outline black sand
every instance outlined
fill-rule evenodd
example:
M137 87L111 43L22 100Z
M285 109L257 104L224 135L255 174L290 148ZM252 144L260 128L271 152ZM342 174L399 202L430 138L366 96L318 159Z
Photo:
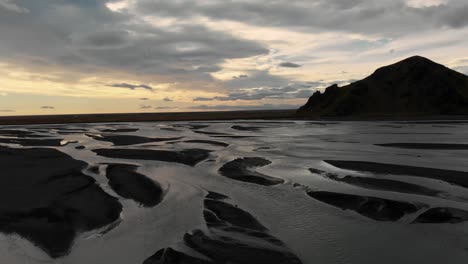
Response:
M77 233L103 227L118 220L122 207L115 198L107 194L95 183L94 179L81 173L82 169L86 168L86 163L75 160L69 156L54 149L35 148L29 149L16 149L4 147L0 147L0 165L3 169L0 179L0 231L6 233L15 233L26 238L55 258L66 255L69 251Z
M194 257L182 252L177 251L171 248L163 249L158 251L153 255L149 258L144 261L143 264L212 264L213 262L206 260Z
M249 158L240 158L227 163L222 166L219 170L220 174L224 176L235 180L269 186L280 184L284 182L284 180L262 174L257 172L253 169L257 167L263 167L271 164L271 161L262 158L254 157Z
M153 207L161 202L163 195L163 190L159 185L149 178L144 175L137 172L138 167L134 165L120 164L110 164L107 168L106 176L109 180L110 187L119 195L125 198L131 199L147 207Z
M317 173L335 181L341 182L369 189L397 192L429 196L437 196L443 192L431 189L418 185L394 180L386 179L352 176L349 175L341 178L337 175L332 173L320 172L320 170L310 169L312 173Z
M204 203L205 209L213 213L218 217L217 221L208 223L209 224L215 224L217 225L221 223L225 225L227 222L231 225L241 227L247 229L251 229L259 231L266 231L266 228L262 225L250 214L244 211L225 202L217 200L206 199Z
M12 138L0 138L0 143L13 144L18 144L22 146L61 146L62 139L56 138L38 139L20 138L16 139Z
M173 125L173 127L186 128L193 129L191 130L195 130L207 128L211 125L206 125L190 124L176 124L178 125Z
M114 145L118 146L122 146L140 144L148 143L161 142L177 140L181 139L183 137L165 138L150 138L138 136L128 135L112 135L108 134L100 135L86 134L86 136L87 136L94 139L94 140L110 142Z
M194 143L207 144L216 146L227 147L230 145L227 143L217 141L205 140L188 140L186 141L182 141L185 143Z
M449 223L453 224L468 221L468 212L463 210L452 208L431 208L417 217L412 223L433 224Z
M191 253L186 253L174 250L170 248L158 250L155 254L146 260L144 264L168 263L207 264L235 263L244 264L257 264L261 263L278 264L299 264L302 262L282 242L268 233L268 229L261 224L249 213L231 204L219 201L219 199L228 199L224 195L210 192L206 197L204 204L204 218L207 225L208 231L194 230L184 235L184 240L185 246L189 247ZM195 258L194 252L198 253Z
M443 150L468 150L468 144L457 144L437 143L389 143L385 144L376 144L374 145L385 147L403 148L406 149L422 149Z
M224 200L229 198L225 195L214 192L210 192L206 195L206 199L219 200Z
M211 151L202 149L190 149L179 151L158 150L136 149L96 149L92 151L98 155L111 158L130 159L153 160L157 161L172 162L180 163L185 165L194 166L200 162L208 158Z
M355 161L324 160L328 163L338 168L359 171L363 171L381 174L406 175L438 180L439 180L464 187L468 187L468 172L456 171L421 167L401 165L388 164L371 162Z
M249 136L233 135L213 135L210 137L219 138L230 138L237 139L248 138L257 137L255 136Z
M193 131L194 133L208 135L228 135L230 134L218 132L201 131L196 130L197 131Z
M320 191L308 192L307 194L313 198L320 201L345 210L352 210L368 218L379 221L397 221L406 214L413 213L417 211L419 207L413 204L406 202L390 200L381 198L339 193Z
M140 129L125 128L121 128L119 129L107 129L101 130L101 132L108 133L125 133L136 132Z
M38 135L31 131L18 130L8 129L2 129L4 130L0 130L0 136L10 137L23 138L43 138L48 136Z
M254 132L259 131L263 128L262 127L246 126L235 125L231 127L232 129L241 131L245 131Z

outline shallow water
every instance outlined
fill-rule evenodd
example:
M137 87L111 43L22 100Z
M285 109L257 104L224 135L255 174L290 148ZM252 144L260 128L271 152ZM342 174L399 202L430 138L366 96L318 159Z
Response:
M378 222L349 210L342 210L311 198L305 192L318 190L361 195L425 204L431 207L451 207L468 211L468 189L441 181L410 176L382 175L378 177L412 183L444 192L445 197L432 197L363 188L336 181L310 172L309 167L342 175L373 177L373 173L342 170L324 162L324 160L352 160L416 166L468 172L468 150L405 149L378 146L374 144L397 143L445 143L468 144L468 124L459 123L440 125L428 123L356 122L329 123L300 121L290 122L258 121L126 123L116 124L92 124L16 126L7 129L34 131L38 135L51 136L63 139L64 146L53 147L77 159L100 167L98 174L86 169L85 173L93 177L108 194L119 197L109 186L105 174L105 163L138 164L138 171L160 184L165 193L161 203L151 208L142 207L130 199L119 198L124 207L120 224L102 235L103 229L79 234L69 255L54 260L28 241L16 235L0 235L0 263L141 263L159 249L169 247L188 251L181 241L184 234L195 229L207 229L202 215L204 197L209 190L229 196L231 202L251 214L305 263L452 263L468 263L468 222L453 224L410 224L419 213L405 216L397 222ZM98 156L90 150L100 148L178 150L197 148L212 150L209 158L192 167L177 163L143 160L115 159ZM262 157L273 163L256 169L260 173L285 180L284 184L265 186L233 180L219 174L218 169L229 161L245 157ZM106 135L105 129L137 129L135 132L116 132L112 134L160 138L184 137L179 140L120 146L115 146L110 142L94 139L84 134ZM207 140L228 143L228 147L201 143L183 142L189 140ZM252 131L233 129L234 125L259 128ZM204 128L191 127L186 124L209 126ZM18 144L1 144L22 149ZM86 149L75 149L83 145ZM244 136L237 138L224 136Z

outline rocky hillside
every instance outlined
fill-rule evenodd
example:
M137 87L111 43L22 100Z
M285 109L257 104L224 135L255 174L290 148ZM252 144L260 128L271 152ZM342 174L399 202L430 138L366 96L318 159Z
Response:
M335 85L328 87L324 93L318 92L314 93L305 105L301 107L297 112L303 115L324 116L372 116L433 115L468 114L468 76L457 72L423 57L415 56L391 65L377 69L373 74L364 79L342 87Z

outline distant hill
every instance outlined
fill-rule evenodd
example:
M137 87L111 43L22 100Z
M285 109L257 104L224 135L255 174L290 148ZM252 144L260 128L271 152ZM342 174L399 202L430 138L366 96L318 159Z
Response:
M298 110L300 115L323 116L400 116L435 115L468 114L468 76L460 73L420 56L414 56L392 65L380 68L367 78L342 87L335 84L327 88L324 93L316 92L311 96L307 103Z

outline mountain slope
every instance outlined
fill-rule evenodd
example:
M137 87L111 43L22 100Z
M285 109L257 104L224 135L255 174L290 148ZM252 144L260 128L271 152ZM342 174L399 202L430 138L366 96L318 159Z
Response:
M342 87L335 85L328 87L324 93L317 92L312 95L306 104L299 109L298 113L306 115L327 116L378 116L401 115L429 115L452 114L468 114L468 76L462 74L430 60L419 56L413 56L395 64L380 68L367 78Z

